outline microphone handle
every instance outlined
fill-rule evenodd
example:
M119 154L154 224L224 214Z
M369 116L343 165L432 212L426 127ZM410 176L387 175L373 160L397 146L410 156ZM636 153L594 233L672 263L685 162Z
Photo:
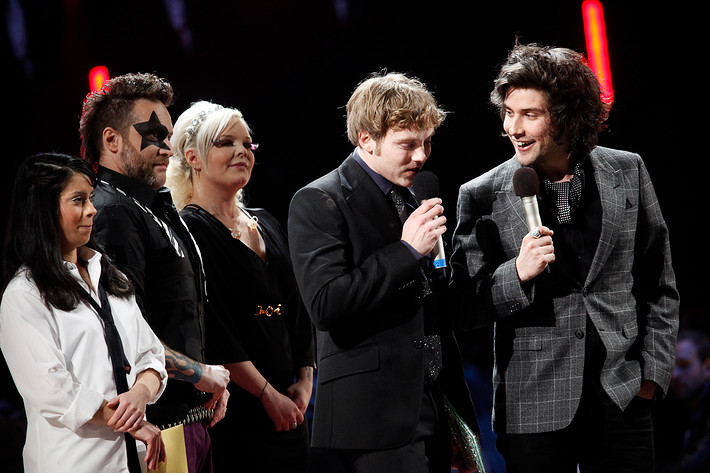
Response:
M432 249L431 254L433 260L432 263L434 267L439 269L443 269L447 267L447 263L443 240L442 236L439 236L436 246Z
M537 227L542 225L538 204L536 196L525 196L521 198L529 231L531 232Z
M437 244L431 253L433 258L433 266L436 268L445 268L447 265L446 258L442 236L439 236Z

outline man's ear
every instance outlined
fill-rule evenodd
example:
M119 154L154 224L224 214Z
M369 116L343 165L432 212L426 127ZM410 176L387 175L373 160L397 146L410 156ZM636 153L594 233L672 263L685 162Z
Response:
M107 127L103 130L102 137L103 147L113 154L117 154L122 144L122 136L118 131L111 127Z
M376 142L373 138L367 131L361 130L359 133L358 141L358 145L361 149L369 154L374 154L376 149Z

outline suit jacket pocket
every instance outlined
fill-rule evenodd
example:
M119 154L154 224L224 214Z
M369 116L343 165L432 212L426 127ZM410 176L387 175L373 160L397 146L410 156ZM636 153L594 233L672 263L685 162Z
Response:
M320 360L318 370L318 378L320 384L327 383L336 379L361 373L374 371L379 368L379 348L375 345L370 345L352 349L345 351L335 352L326 356Z
M623 327L622 332L625 338L630 339L635 339L638 335L638 325L636 321L632 321L627 323Z

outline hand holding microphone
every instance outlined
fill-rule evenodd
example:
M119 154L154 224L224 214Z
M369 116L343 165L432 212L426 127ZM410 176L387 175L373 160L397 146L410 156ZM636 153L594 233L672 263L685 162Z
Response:
M441 200L437 198L432 198L425 201L416 209L411 214L403 226L401 239L406 242L416 250L420 255L424 256L434 251L441 240L441 235L445 232L446 228L444 225L446 218L442 215L443 209L441 205Z
M427 201L433 198L437 198L437 202L442 203L438 198L439 194L439 185L437 176L433 173L429 171L421 171L414 177L413 185L417 198L420 202ZM434 223L437 228L438 237L435 245L430 251L433 260L432 263L435 268L445 271L447 264L443 240L442 236L446 229L444 225L446 219L443 215L443 206L434 217L435 221Z
M526 282L532 279L545 270L549 264L555 260L554 248L552 238L553 232L548 228L542 225L537 200L537 196L539 189L539 181L536 171L529 167L522 167L513 174L513 185L515 194L521 198L529 231L522 242L519 256L516 260L516 268L521 282Z

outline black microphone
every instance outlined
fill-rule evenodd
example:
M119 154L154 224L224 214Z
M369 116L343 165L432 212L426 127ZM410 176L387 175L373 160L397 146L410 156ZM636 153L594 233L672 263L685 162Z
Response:
M432 171L419 171L416 175L413 181L413 187L416 197L420 202L431 198L439 196L439 185L437 176ZM445 269L447 266L446 258L442 236L439 236L437 244L434 248L431 253L433 260L433 266L436 268Z
M537 195L539 191L539 179L535 170L530 167L521 167L513 174L513 186L515 194L521 198L529 231L534 235L537 231L537 227L542 225L537 199Z

